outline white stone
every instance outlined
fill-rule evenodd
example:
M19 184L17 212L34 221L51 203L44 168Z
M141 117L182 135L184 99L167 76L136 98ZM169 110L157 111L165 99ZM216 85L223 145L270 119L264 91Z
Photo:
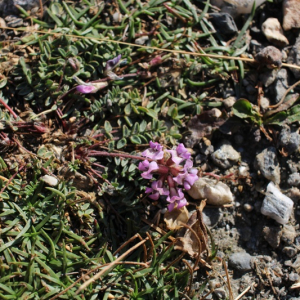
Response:
M283 31L279 22L278 19L274 18L268 18L262 25L262 30L268 41L269 41L273 44L280 47L283 47L289 44L289 42L285 36L284 37Z
M256 2L256 8L265 2L267 1L265 0L212 0L212 4L222 9L222 11L227 12L234 16L236 16L242 14L247 14L251 13L254 1Z
M293 28L299 28L300 26L300 1L298 0L284 0L283 3L283 16L284 14L283 21L283 29L285 30L289 30Z
M230 108L234 105L237 100L236 97L231 96L229 97L225 99L224 99L223 103L225 107L225 108L229 109Z
M280 190L275 186L273 182L270 182L267 187L266 196L263 201L263 203L261 209L261 213L264 215L268 216L276 221L281 224L285 224L288 222L293 210L293 206L294 204L292 200L288 197L282 194Z
M221 205L225 204L230 203L233 201L233 196L228 186L222 182L215 180L207 178L199 178L194 184L191 189L187 191L190 196L194 199L199 200L203 199L207 199L207 204L214 205Z
M211 113L213 117L217 118L221 117L222 113L219 109L215 108L213 108L212 110L211 108Z
M49 175L45 175L40 178L40 179L50 186L54 186L53 187L57 185L58 183L58 182L57 178L54 177Z

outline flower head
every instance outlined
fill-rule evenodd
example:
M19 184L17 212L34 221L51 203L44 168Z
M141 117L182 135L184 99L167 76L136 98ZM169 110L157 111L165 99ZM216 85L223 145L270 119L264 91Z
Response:
M148 179L152 179L153 175L152 172L153 172L159 169L158 164L154 161L150 162L146 160L143 160L145 161L139 163L139 167L138 167L140 171L144 171L141 175L143 178Z
M162 159L164 155L163 148L159 143L150 141L150 148L145 150L142 154L143 156L154 160L158 160Z
M163 187L163 182L160 178L160 180L154 181L153 182L152 181L151 188L146 188L146 193L153 193L147 196L153 200L158 200L160 195L169 195L169 191L167 188Z
M171 158L174 163L179 165L182 162L187 159L190 159L191 155L182 143L177 146L176 150L166 150L171 154L172 158Z
M106 81L99 82L93 83L87 83L83 81L76 76L73 76L73 79L80 85L76 86L76 90L80 93L86 94L93 93L94 93L108 85L108 82Z
M121 54L118 55L118 56L112 59L107 61L106 63L105 70L107 71L112 70L117 66L121 59Z
M157 56L153 58L149 63L150 66L153 66L161 64L163 61L161 56Z
M168 210L170 211L174 209L176 204L178 209L186 205L187 203L181 188L173 187L170 188L170 193L166 200L171 203L168 206Z
M150 141L150 148L145 150L142 155L151 161L145 160L139 163L139 170L143 172L141 176L146 179L152 179L154 174L154 173L159 175L159 179L151 183L151 186L146 189L149 198L153 200L158 200L160 196L164 195L169 203L168 207L169 211L173 210L175 208L179 209L188 204L183 192L183 188L188 191L198 178L198 170L193 167L193 162L191 159L191 155L183 144L179 144L174 150L167 150L171 155L171 159L164 159L164 154L163 146L156 142Z

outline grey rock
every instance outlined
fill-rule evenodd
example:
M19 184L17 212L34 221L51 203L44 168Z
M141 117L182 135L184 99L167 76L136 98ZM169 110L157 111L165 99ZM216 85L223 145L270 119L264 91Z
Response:
M249 14L251 11L254 1L254 0L232 0L228 1L222 0L212 0L212 4L217 6L221 8L223 10L222 11L230 13L234 17L239 15L242 14ZM256 7L257 7L265 2L267 0L255 0L256 5Z
M222 288L216 288L214 291L215 296L219 299L226 299L226 293L224 289Z
M261 66L262 66L266 65L268 68L273 69L276 67L278 68L281 67L282 63L282 54L280 50L273 46L268 46L264 48L261 51L256 54L255 59L260 65Z
M300 26L300 2L297 0L284 0L283 3L283 16L284 14L283 21L283 26L284 30L289 30L293 28L299 28Z
M212 145L211 144L209 140L203 140L199 143L200 153L204 155L208 155L214 152L214 146Z
M294 45L291 49L288 56L287 61L287 63L295 65L300 66L300 37L298 37ZM294 68L290 68L290 69L296 78L296 79L300 79L300 70Z
M228 141L223 141L221 145L211 156L211 157L213 161L216 165L225 169L230 168L231 166L239 161L241 157L239 152L238 152L232 147Z
M244 139L243 135L239 134L237 134L234 136L234 140L236 144L241 145L243 144L244 140Z
M252 236L252 232L251 228L247 227L245 227L241 229L240 232L240 236L241 240L245 241L249 241L250 240Z
M281 224L285 224L288 222L293 210L293 208L294 202L289 198L281 193L281 191L275 186L273 182L270 182L267 187L266 195L263 201L261 208L261 213L275 220L279 223Z
M9 27L13 27L13 28L22 26L24 22L23 19L19 18L15 16L10 16L12 15L5 17L6 25Z
M284 253L289 257L291 258L295 256L297 253L297 249L293 248L295 247L290 247L286 246L288 247L284 247L282 251Z
M202 212L204 224L211 228L212 227L216 226L217 224L221 219L223 215L223 213L221 209L207 208L206 206Z
M212 13L210 15L212 23L215 25L216 30L225 35L231 35L237 33L238 31L237 27L234 20L230 14L226 13Z
M294 173L290 174L288 179L287 181L289 185L294 186L299 186L300 184L300 174L298 173Z
M289 274L289 281L292 281L293 282L298 280L299 279L299 275L296 273L293 272Z
M139 45L141 45L145 44L145 42L149 40L149 37L147 36L143 36L135 40L135 43Z
M264 86L267 87L269 87L276 79L278 73L278 69L271 69L273 70L268 70L263 73L259 76L259 78Z
M278 161L276 154L276 150L274 147L270 147L265 149L260 153L256 156L254 164L256 169L260 171L263 176L267 179L272 181L276 184L280 184L280 169Z
M265 239L272 248L278 248L280 244L280 240L282 233L282 231L280 227L278 226L274 227L276 226L270 227L272 226L265 226L263 229L263 235Z
M239 253L234 253L230 255L228 263L230 267L234 268L235 269L240 272L247 272L251 270L252 269L251 262L253 258L251 255L245 252L241 252Z
M278 141L278 145L285 148L287 150L288 154L291 154L298 150L299 150L300 144L300 136L298 132L298 129L294 130L293 130L287 125L285 125L282 129L280 133Z
M264 112L267 111L270 105L270 100L266 97L261 97L260 104L261 108Z
M34 7L38 7L40 6L39 2L40 4L39 0L0 0L0 16L6 16L12 14L18 14L19 10L14 6L17 5L18 5L25 9L26 11L29 10L33 9Z
M289 87L288 79L289 79L288 73L286 69L282 68L278 73L275 81L272 85L273 93L275 102L278 103L282 98L285 95L286 91Z
M281 240L287 244L291 245L292 244L294 243L295 239L297 234L295 229L294 226L290 225L284 225L282 232Z

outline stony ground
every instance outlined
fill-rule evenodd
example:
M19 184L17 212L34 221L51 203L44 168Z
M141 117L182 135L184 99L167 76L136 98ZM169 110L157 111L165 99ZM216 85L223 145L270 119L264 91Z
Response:
M176 125L176 134L164 140L163 133L156 140L168 144L183 142L192 153L194 164L202 176L188 196L190 214L201 198L207 198L207 204L203 211L204 222L208 227L218 248L216 256L227 262L232 292L228 286L226 273L220 261L213 264L213 270L194 272L192 284L194 299L235 299L244 292L240 299L299 299L300 281L300 209L298 201L300 196L300 147L298 93L300 89L297 85L290 89L300 78L300 70L282 65L286 63L300 66L299 50L300 46L300 1L274 1L267 1L257 8L250 23L244 34L244 49L239 56L256 60L245 64L241 73L241 64L228 64L216 73L203 67L207 61L184 65L179 59L149 75L143 73L143 78L155 82L151 76L159 75L161 79L160 94L172 90L173 100L180 105L186 101L204 96L203 111L184 111L187 117L182 124L168 111L175 108L166 103L167 111L161 111L159 117L166 122L169 128ZM231 4L240 1L214 1L219 7L225 2L221 12L217 6L210 5L205 15L206 21L217 40L223 42L217 45L210 35L198 42L204 50L210 47L216 47L215 53L223 55L237 39L238 34L249 19L251 8L245 12L244 8L233 9ZM23 20L9 3L14 1L0 1L1 20L0 25L17 28L24 25L29 27L28 19ZM147 209L146 214L137 209L134 219L140 213L151 222L154 216L161 216L157 223L166 229L163 224L164 204L154 205L141 197ZM183 88L177 75L184 76L187 68L194 68L188 76L196 83L216 79L220 80L212 86ZM21 36L11 30L1 30L2 56L5 60L6 42ZM38 105L20 105L12 102L12 107L22 116L22 108L40 114L46 108ZM74 186L85 191L94 181L86 178L77 178L78 173L72 180ZM2 63L2 78L8 76L11 86L6 91L3 85L3 95L7 98L14 84L12 80L19 75L11 75ZM204 1L191 1L198 15L206 8ZM118 210L116 201L110 209L121 219L128 208ZM173 18L181 20L175 10L170 17L163 19L163 24L171 26ZM151 42L143 35L130 42L143 45ZM50 136L46 137L48 144L52 142L62 146L67 134L58 141ZM33 152L41 150L39 142L37 146L28 142L23 144ZM39 1L28 1L27 10L34 8L39 9ZM92 128L86 127L77 135L88 136ZM112 25L118 27L120 14L115 13ZM208 274L209 281L202 291L200 287ZM149 32L153 29L145 22L142 27ZM71 177L67 172L60 169L60 176ZM66 160L71 159L65 152L72 151L70 147L64 149ZM135 51L133 57L141 63L146 54L140 60ZM115 194L107 188L106 193L113 198ZM1 155L8 162L4 147ZM170 77L162 77L163 72L170 72ZM118 8L122 1L112 2ZM128 232L119 234L125 240ZM76 110L69 117L78 117ZM141 149L128 146L130 151ZM145 144L144 140L131 145ZM110 105L106 103L106 111L110 110ZM180 5L190 1L178 1ZM144 72L150 69L142 65ZM59 119L53 117L53 125ZM44 5L50 7L51 0ZM132 224L132 231L138 230ZM186 295L178 298L187 299ZM176 85L180 85L179 93ZM130 32L123 35L128 37ZM118 248L113 244L112 249Z

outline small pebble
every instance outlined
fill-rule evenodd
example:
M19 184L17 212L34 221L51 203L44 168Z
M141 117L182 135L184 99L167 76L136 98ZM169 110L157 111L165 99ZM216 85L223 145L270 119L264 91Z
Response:
M281 51L273 46L268 46L264 48L263 48L260 52L256 54L255 59L260 65L260 66L264 66L265 64L268 68L272 69L281 67L282 63L282 55Z
M291 174L290 174L288 179L287 181L290 186L299 186L300 184L300 174L298 173L293 173Z
M250 212L253 210L253 206L247 203L245 205L244 203L244 207L243 205L245 211Z
M237 270L237 271L244 272L250 271L252 269L251 264L251 262L253 258L251 255L245 252L241 252L237 253L234 253L230 255L228 263L230 267L231 267Z
M225 169L230 168L231 166L239 161L241 157L239 152L238 152L232 147L228 141L223 141L221 145L211 156L211 157L213 161L216 165Z
M299 275L296 273L293 272L289 274L289 281L292 281L293 282L298 280L299 279Z
M300 135L298 132L298 127L294 132L288 125L284 125L281 131L280 132L278 140L278 144L280 147L284 147L288 154L291 154L299 150L300 144Z
M222 34L226 35L230 35L234 34L238 32L235 22L231 15L227 13L212 13L209 15L211 18L211 20L215 27L217 31L218 31Z
M54 186L53 187L57 185L58 183L58 182L57 178L54 177L49 175L45 175L40 178L40 179L50 186Z
M272 181L276 184L280 184L280 169L279 162L278 162L276 149L274 147L270 147L265 149L260 153L256 156L254 164L256 169L260 171L263 176L267 179Z
M297 233L294 226L286 224L286 226L285 224L282 231L282 235L281 240L289 245L293 244L297 235Z
M291 258L295 256L297 253L297 249L296 249L293 247L284 247L282 251L284 253L289 257Z
M231 97L226 98L223 102L224 105L226 109L230 109L232 106L233 108L233 106L237 100L236 97L231 96Z
M278 73L275 81L272 85L273 91L273 93L275 97L274 101L277 103L280 101L285 94L287 90L289 87L289 75L287 70L285 69L280 69Z
M300 66L300 37L298 37L293 47L290 49L289 54L287 59L287 63L292 64L299 66ZM300 69L290 68L291 72L294 74L295 78L299 80L300 78ZM300 23L300 18L299 21Z
M289 44L289 42L285 36L284 37L283 31L279 22L278 19L274 18L268 18L262 25L262 30L268 41L269 41L276 46L283 47Z
M226 299L226 293L224 289L222 288L218 288L214 290L214 292L215 296L219 299Z
M280 240L282 233L281 228L278 226L265 226L263 229L263 235L265 239L272 248L278 248L280 244Z

